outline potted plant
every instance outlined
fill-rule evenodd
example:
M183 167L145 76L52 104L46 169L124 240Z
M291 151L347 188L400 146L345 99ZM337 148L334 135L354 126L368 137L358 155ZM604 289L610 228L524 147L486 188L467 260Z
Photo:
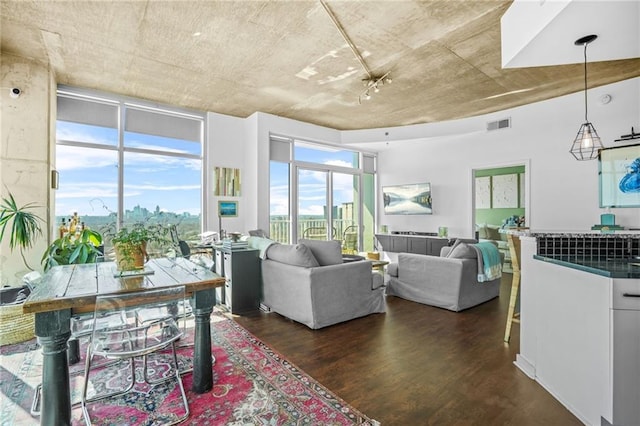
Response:
M28 263L24 255L24 249L32 248L35 240L43 234L39 223L44 221L37 215L29 210L39 207L34 203L28 203L19 208L11 192L9 192L8 197L3 197L0 204L0 243L3 239L8 226L10 229L9 246L12 251L18 246L21 256L25 265L29 270L34 270Z
M114 233L110 233L109 235L113 244L116 256L116 263L119 271L124 271L135 270L144 268L144 264L148 259L147 245L151 243L157 244L161 247L166 246L170 241L167 237L169 230L167 227L161 224L145 225L144 223L138 222L132 225L123 227Z
M103 254L99 247L102 245L102 237L100 233L87 228L84 228L79 236L68 234L53 241L43 255L42 262L45 272L53 266L62 265L75 264L94 263Z
M0 202L0 242L4 240L5 233L9 228L9 246L11 251L18 247L24 264L29 270L33 270L28 263L24 255L24 249L32 248L38 237L42 236L40 222L44 222L41 218L30 210L39 207L34 203L27 203L19 208L11 192L9 192L7 197L3 197ZM32 290L28 284L23 285L0 290L0 345L12 344L30 339L34 336L34 314L23 314L22 309L22 303Z

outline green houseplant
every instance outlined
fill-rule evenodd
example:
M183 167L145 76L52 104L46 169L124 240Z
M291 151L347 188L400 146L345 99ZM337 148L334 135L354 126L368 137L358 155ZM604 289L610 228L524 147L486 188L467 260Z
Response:
M100 233L86 228L81 232L79 236L67 234L60 238L54 240L44 253L42 258L42 262L45 272L53 266L62 265L75 264L94 263L102 253L99 248L102 244L102 237Z
M131 225L122 227L116 231L108 231L104 234L111 237L116 256L116 263L119 270L124 271L140 269L144 268L144 264L149 258L147 247L149 243L159 247L163 247L169 244L170 241L167 236L169 232L169 228L161 224L146 225L140 221Z
M29 270L34 270L28 263L24 255L24 250L32 248L36 239L43 234L39 223L44 221L37 215L29 210L39 207L34 203L27 203L19 208L11 192L9 192L8 197L2 197L0 205L0 241L2 241L8 228L10 229L9 246L12 251L18 246L21 256L25 265Z

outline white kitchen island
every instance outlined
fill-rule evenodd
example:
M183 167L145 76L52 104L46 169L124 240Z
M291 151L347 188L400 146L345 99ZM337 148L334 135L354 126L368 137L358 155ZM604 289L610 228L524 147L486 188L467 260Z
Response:
M620 241L624 236L617 235L612 248L601 252L601 258L594 255L599 249L601 235L592 243L578 242L579 247L573 251L566 251L568 240L563 240L556 252L539 255L539 238L546 238L545 245L550 241L548 236L521 236L521 313L520 350L515 363L524 372L538 382L583 422L589 425L640 425L640 261L629 261L630 255L636 252L638 234L632 234L630 241ZM616 255L618 248L625 251L620 257Z

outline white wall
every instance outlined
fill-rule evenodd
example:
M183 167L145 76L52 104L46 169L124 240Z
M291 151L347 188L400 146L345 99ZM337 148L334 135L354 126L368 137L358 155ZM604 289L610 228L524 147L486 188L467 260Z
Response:
M207 113L207 175L209 192L208 197L210 208L205 226L206 230L218 231L217 199L237 199L239 203L239 218L223 218L222 228L228 231L246 232L255 228L269 229L269 137L271 133L315 141L333 143L340 143L340 131L328 128L259 112L245 119L231 117L215 113ZM241 197L213 197L213 170L214 166L235 167L241 168Z
M434 211L432 216L400 216L384 215L380 201L378 205L378 222L389 226L390 230L437 231L438 226L449 226L449 236L472 236L474 232L471 219L472 203L471 170L530 161L530 228L541 230L586 230L599 221L603 209L599 209L598 172L598 161L577 162L568 152L572 142L584 118L584 93L578 93L493 114L450 122L383 129L343 132L343 142L355 146L380 149L378 165L379 186L431 181ZM606 148L614 145L613 140L640 127L640 79L638 78L589 90L589 118L596 128ZM636 208L612 209L618 223L630 227L640 227L640 209ZM511 116L512 128L489 132L484 131L486 122ZM605 92L612 96L612 101L605 106L598 101Z
M206 154L204 189L206 193L202 199L206 206L203 227L205 231L212 231L219 232L219 220L217 212L217 204L219 200L238 200L239 217L221 219L222 229L228 232L242 232L246 230L245 223L247 216L247 207L254 204L250 183L254 176L247 176L247 168L246 160L251 146L245 142L245 123L244 119L216 113L207 113ZM239 168L241 172L241 180L240 197L214 196L215 183L214 178L214 167Z

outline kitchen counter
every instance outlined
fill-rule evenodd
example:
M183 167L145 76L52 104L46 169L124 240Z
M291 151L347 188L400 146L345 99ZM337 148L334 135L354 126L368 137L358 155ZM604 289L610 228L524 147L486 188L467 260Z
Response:
M590 426L613 425L640 425L640 344L640 236L632 232L609 234L585 232L559 232L547 233L533 232L526 236L521 236L521 258L520 351L517 355L515 365L539 383L582 422Z
M636 279L640 279L640 259L617 259L589 260L577 257L550 257L535 255L532 258L539 260L570 268L592 273L611 278Z

